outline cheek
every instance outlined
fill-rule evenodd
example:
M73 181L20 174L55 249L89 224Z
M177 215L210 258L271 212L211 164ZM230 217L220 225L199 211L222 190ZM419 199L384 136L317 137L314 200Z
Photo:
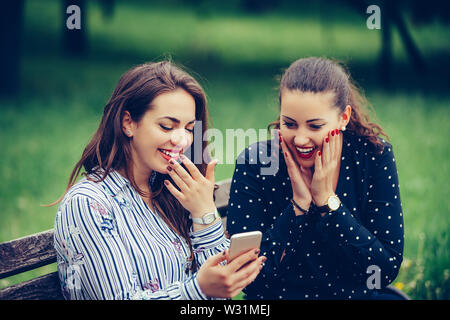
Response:
M291 141L295 136L292 132L292 130L285 129L283 125L280 129L280 135L281 135L283 140L287 141Z
M187 140L188 141L187 143L189 148L193 143L194 139L194 135L191 133L190 132L187 136Z
M319 145L321 145L326 142L324 141L327 136L331 136L330 132L333 130L334 130L338 127L335 127L333 124L332 126L328 126L322 130L321 129L320 135L316 138L320 141L317 142L321 144Z
M159 130L150 130L143 131L137 138L136 136L134 141L137 148L139 148L140 153L153 157L154 153L158 153L158 148L166 148L169 144L170 139L170 135L165 134Z
M171 140L171 132L164 132L164 131L157 128L155 128L148 133L148 138L149 144L151 144L157 147L167 147Z
M326 133L322 133L315 135L315 137L313 139L314 144L318 146L319 148L323 148L322 147Z

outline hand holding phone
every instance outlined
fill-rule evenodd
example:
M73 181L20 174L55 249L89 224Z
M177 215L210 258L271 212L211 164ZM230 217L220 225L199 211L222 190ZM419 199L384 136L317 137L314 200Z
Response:
M259 249L261 243L262 237L262 233L259 231L248 232L240 233L232 235L230 241L231 241L228 256L228 263L240 255L252 249Z
M254 249L260 246L258 241L248 246L249 250L245 250L246 246L241 246L241 240L233 240L232 252L240 252L243 247L245 252L239 255L230 262L227 252L230 253L229 249L208 258L202 265L197 275L198 283L203 293L209 297L228 298L233 298L243 290L247 286L256 279L264 264L267 258L264 256L258 256L260 251ZM227 259L228 264L221 264ZM234 237L236 239L241 237Z

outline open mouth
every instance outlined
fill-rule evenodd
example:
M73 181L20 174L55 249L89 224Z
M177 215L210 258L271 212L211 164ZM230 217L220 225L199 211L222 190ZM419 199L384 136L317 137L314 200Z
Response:
M158 148L158 150L162 156L166 161L169 161L171 159L177 160L179 159L181 154L182 154L182 150L181 149L175 150L171 150Z
M312 147L296 147L296 149L298 156L304 159L308 159L312 157L318 147L316 146Z

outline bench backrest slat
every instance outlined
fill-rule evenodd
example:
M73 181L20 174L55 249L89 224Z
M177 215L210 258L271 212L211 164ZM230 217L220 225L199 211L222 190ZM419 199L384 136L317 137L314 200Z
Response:
M16 285L14 285L6 288L0 291L0 300L63 300L64 298L61 292L57 271Z
M219 188L215 190L215 205L221 213L223 217L226 209L228 205L229 196L231 185L231 179L227 179L219 182L217 184Z
M52 263L56 261L56 256L53 244L53 230L49 230L40 233L14 240L0 243L0 279L33 269Z

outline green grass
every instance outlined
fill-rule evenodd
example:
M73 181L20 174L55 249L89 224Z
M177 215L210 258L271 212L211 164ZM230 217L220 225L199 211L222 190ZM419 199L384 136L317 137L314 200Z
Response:
M394 147L400 180L400 189L404 216L405 238L404 262L397 280L398 286L407 292L413 297L421 299L448 299L450 284L449 280L450 264L450 240L448 233L450 225L448 217L450 210L450 202L448 198L450 191L448 179L450 173L447 159L450 155L450 149L448 139L450 132L448 122L450 118L449 110L442 97L426 97L419 95L375 95L372 100L377 107L379 118L390 136Z
M104 19L96 5L89 6L89 30L90 52L85 58L65 58L59 50L59 6L57 1L27 1L26 7L22 72L22 93L17 99L0 99L0 114L0 210L1 214L0 241L5 241L52 228L57 207L48 208L39 206L56 200L64 190L70 173L98 124L105 103L122 73L134 65L171 54L175 61L187 65L196 72L208 95L213 126L225 134L226 129L264 129L277 115L276 75L293 60L303 56L314 55L335 57L348 62L356 77L365 87L368 98L376 110L378 121L390 135L397 161L405 223L405 259L396 283L414 299L449 299L450 258L449 253L449 165L449 111L450 95L437 89L427 92L418 89L414 73L396 74L394 79L403 81L396 91L383 91L375 81L377 68L375 64L379 48L379 33L367 29L362 18L353 14L344 22L336 18L320 22L313 16L282 15L278 13L251 15L213 12L205 17L190 9L159 7L152 8L119 2L112 20ZM448 45L442 40L450 36L448 28L435 24L413 29L412 33L428 62L443 50L448 52ZM0 280L1 288L56 269L53 265L40 270ZM408 69L405 56L395 35L395 57L399 71ZM233 165L219 165L216 170L216 181L232 176ZM430 88L442 86L439 74L430 76ZM442 68L439 63L430 63L430 69L437 72Z

